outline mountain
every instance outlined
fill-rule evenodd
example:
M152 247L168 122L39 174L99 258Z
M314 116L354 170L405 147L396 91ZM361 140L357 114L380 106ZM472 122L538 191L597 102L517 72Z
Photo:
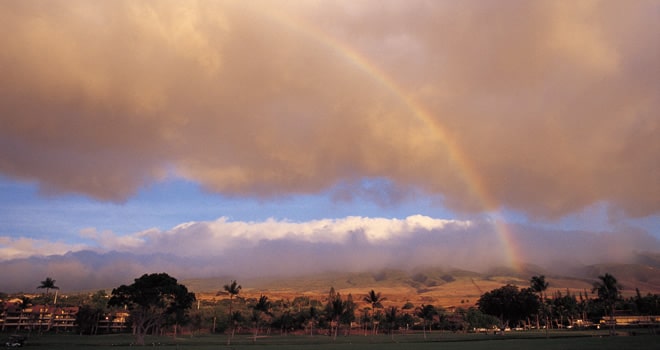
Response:
M638 254L633 263L616 263L575 266L560 271L530 264L514 269L496 266L482 271L443 266L423 266L407 269L402 268L370 269L363 271L329 271L313 273L270 274L267 266L252 274L232 273L232 265L226 261L204 257L182 257L170 254L138 254L122 252L108 252L80 251L59 255L0 261L1 281L0 292L36 292L40 281L47 277L54 278L61 291L66 293L86 290L111 289L123 284L127 284L145 273L166 272L188 286L190 290L211 299L230 279L237 279L243 287L246 295L261 293L285 297L300 295L326 295L331 286L341 293L361 295L373 289L388 295L390 300L427 302L432 301L445 305L456 305L462 303L474 303L483 292L508 284L513 284L522 288L528 287L531 276L544 274L550 285L550 291L590 292L598 276L607 273L614 275L624 287L624 295L632 295L638 287L642 293L660 293L660 254L648 253Z
M584 267L582 272L584 277L596 279L600 275L608 273L616 277L618 282L622 285L624 289L632 289L639 288L641 292L660 289L660 268L642 264L601 264Z
M641 253L636 254L634 261L639 264L645 265L657 268L660 268L660 253L643 252Z
M244 287L242 294L245 297L257 297L261 294L266 294L272 297L290 299L303 295L324 298L331 287L341 294L352 294L360 298L373 289L381 293L389 299L386 304L399 305L409 301L415 303L435 303L446 307L450 306L473 305L484 292L509 284L524 288L529 287L530 276L544 274L531 272L543 272L539 267L530 267L521 271L515 271L505 267L495 268L485 273L456 269L446 269L434 267L420 268L407 271L394 269L385 269L372 272L351 273L341 272L330 272L299 277L246 279L238 280ZM578 276L550 274L545 276L549 284L548 295L556 292L577 294L582 293L590 294L597 277L607 272L617 277L624 287L623 293L625 297L634 295L636 287L643 293L660 293L658 269L640 264L603 264L582 267ZM216 297L215 292L222 290L222 285L230 282L228 278L185 279L183 282L203 299Z

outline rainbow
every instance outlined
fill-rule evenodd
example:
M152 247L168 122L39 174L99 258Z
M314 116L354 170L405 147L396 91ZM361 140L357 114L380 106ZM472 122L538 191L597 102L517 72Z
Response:
M447 149L450 159L462 173L465 183L487 212L502 245L507 262L510 267L517 271L521 270L519 250L516 241L498 209L497 202L486 186L471 162L458 144L451 136L446 127L436 120L425 107L411 96L389 75L349 45L328 34L316 26L276 9L262 7L256 10L261 14L275 23L307 37L337 53L350 64L367 75L398 98L413 115L426 126Z

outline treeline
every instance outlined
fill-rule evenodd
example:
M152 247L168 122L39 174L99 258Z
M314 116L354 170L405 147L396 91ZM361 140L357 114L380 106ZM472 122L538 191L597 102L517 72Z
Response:
M143 343L146 334L176 334L184 330L190 334L207 333L226 333L229 344L236 333L251 333L255 342L264 334L297 334L337 336L352 334L369 334L387 333L393 337L414 330L426 333L441 330L458 332L512 328L537 329L584 327L599 324L602 319L613 319L616 312L625 312L631 315L660 315L660 296L656 294L641 295L638 289L635 297L621 298L621 287L613 276L606 274L595 283L592 290L556 292L547 295L549 285L544 276L533 276L527 288L508 285L483 293L474 307L444 309L438 305L405 303L401 306L386 302L388 298L375 290L365 291L363 295L340 294L331 287L326 297L314 298L299 296L292 299L271 300L266 294L256 298L246 298L241 295L242 286L236 281L231 281L222 288L213 300L199 300L174 278L164 273L143 275L131 284L115 288L109 296L103 291L83 296L60 297L58 305L79 306L75 321L80 333L93 334L105 331L99 327L99 322L113 313L124 312L129 315L126 326L136 335L136 343ZM33 300L23 298L24 305L41 301L45 304L54 300L49 292ZM54 289L54 280L47 278L48 290Z
M552 328L586 327L599 324L604 319L614 334L615 318L616 313L634 316L660 316L660 295L652 294L642 295L638 288L635 296L627 298L621 296L622 287L613 275L607 274L598 277L598 281L594 283L591 291L585 290L575 293L568 289L564 292L558 290L548 296L547 292L549 285L544 276L535 276L531 278L529 287L520 289L516 286L507 285L483 294L477 303L479 310L486 314L498 317L500 327L543 328L547 329Z

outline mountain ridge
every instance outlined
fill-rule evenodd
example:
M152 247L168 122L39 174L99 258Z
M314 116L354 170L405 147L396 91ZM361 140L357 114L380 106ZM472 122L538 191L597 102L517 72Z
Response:
M126 252L98 252L87 250L57 255L34 257L0 261L2 276L1 292L35 292L39 282L47 276L55 279L62 292L104 289L108 290L129 282L145 273L165 272L178 279L194 291L209 295L218 291L230 280L235 279L247 289L267 293L274 291L284 291L301 294L307 293L320 294L327 293L330 287L348 292L375 289L389 289L411 298L450 295L455 299L462 295L473 298L479 290L483 292L510 283L523 288L529 286L529 279L535 275L545 275L551 284L551 290L591 291L591 287L599 275L609 273L615 276L624 287L624 293L631 294L638 287L642 293L660 293L660 253L638 253L630 263L609 263L575 266L564 271L532 264L523 264L518 270L508 267L494 266L483 271L475 271L454 266L421 266L410 268L386 268L361 271L321 271L313 273L282 275L269 275L267 266L251 275L232 274L232 266L224 261L203 257L182 257L171 254L158 253L142 255ZM192 271L190 266L204 266Z

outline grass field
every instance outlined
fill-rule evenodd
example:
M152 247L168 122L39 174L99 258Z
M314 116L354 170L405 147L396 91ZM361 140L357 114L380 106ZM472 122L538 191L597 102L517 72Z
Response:
M651 334L646 330L640 330L633 336L624 336L608 337L605 331L553 331L547 339L544 332L516 332L503 335L434 333L425 340L422 334L396 335L393 340L388 335L366 336L338 336L334 342L331 337L319 335L313 336L293 335L260 337L254 344L251 336L247 334L236 335L230 347L226 345L226 335L208 335L177 337L147 337L145 347L168 349L289 349L293 350L330 349L350 350L355 349L441 349L445 350L462 349L487 350L505 349L509 350L524 349L604 349L660 349L660 336ZM85 336L68 334L31 335L25 348L58 350L73 349L109 349L130 348L134 337L128 334ZM8 334L2 333L3 342L8 338Z

